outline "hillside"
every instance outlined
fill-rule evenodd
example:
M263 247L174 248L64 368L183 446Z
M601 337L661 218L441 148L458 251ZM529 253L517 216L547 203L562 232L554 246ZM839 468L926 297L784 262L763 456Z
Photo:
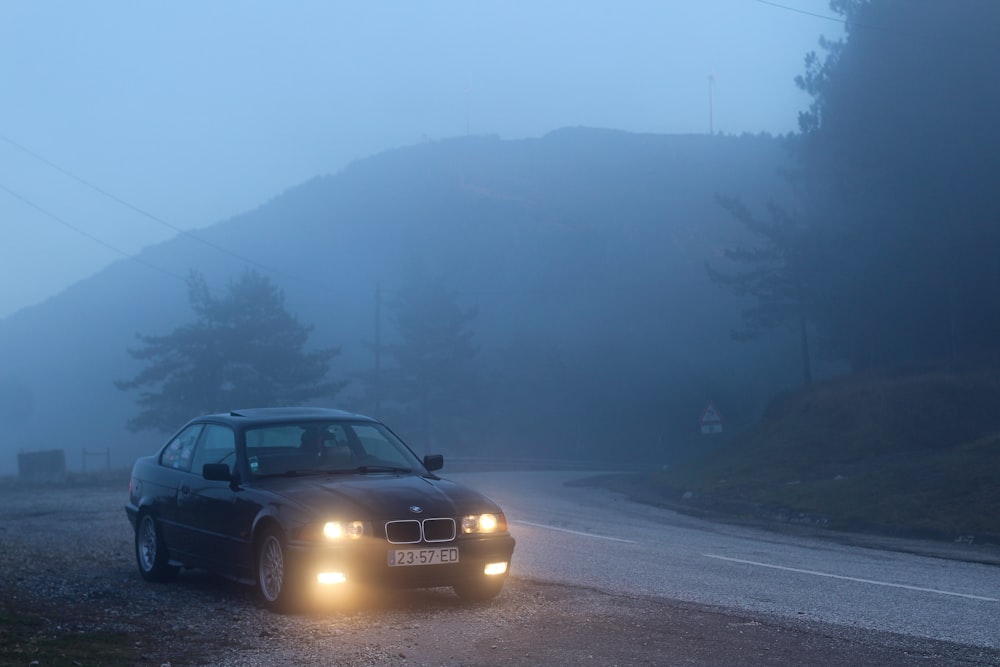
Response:
M128 353L138 334L165 334L193 319L184 280L191 270L202 274L211 288L220 290L247 269L261 271L284 292L288 310L313 329L310 345L341 348L332 373L351 382L334 404L368 414L374 407L358 378L372 371L377 288L384 298L381 319L383 343L393 342L393 302L414 264L446 282L461 305L475 310L477 401L448 440L424 444L448 455L529 455L578 459L607 456L607 442L618 441L618 452L639 461L670 459L669 446L691 427L707 397L718 401L735 423L751 423L771 395L795 382L796 358L781 335L751 344L735 344L728 335L739 319L740 302L710 282L704 267L727 247L742 243L744 231L716 201L716 195L738 196L754 207L791 196L780 170L789 156L781 140L769 136L645 135L572 127L535 139L507 141L487 136L414 144L357 161L337 174L319 175L246 212L148 248L133 259L119 261L54 298L0 320L0 474L12 473L17 451L63 448L71 470L83 465L83 450L109 452L113 465L124 465L159 445L168 434L124 430L137 396L117 390L113 380L134 376L139 367ZM406 415L378 414L408 438Z
M718 443L705 455L656 475L651 482L658 496L694 509L817 525L832 529L1000 544L1000 410L1000 375L995 364L964 367L912 369L844 377L783 394L773 401L757 426Z

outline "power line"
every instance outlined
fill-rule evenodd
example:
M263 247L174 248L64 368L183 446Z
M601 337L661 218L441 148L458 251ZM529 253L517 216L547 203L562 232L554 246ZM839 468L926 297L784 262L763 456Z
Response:
M844 19L832 16L821 14L782 4L768 0L755 0L756 2L789 11L842 24L847 26L848 22Z
M901 31L883 26L861 23L843 18L822 14L783 4L769 0L754 0L755 2L784 10L809 16L841 24L846 28L851 28L875 31L899 36L915 38L920 37L920 35Z
M90 189L135 212L176 232L240 261L258 268L266 272L321 289L327 288L309 283L302 279L238 254L222 246L202 238L163 219L88 181L0 133L0 138L12 146ZM112 249L129 257L133 257L98 238L68 223L45 211L25 198L4 187L5 190L31 206L100 244Z
M39 205L33 201L4 185L0 182L0 188L23 203L62 225L116 253L178 280L186 282L185 278L153 264L127 252L111 244L62 218Z

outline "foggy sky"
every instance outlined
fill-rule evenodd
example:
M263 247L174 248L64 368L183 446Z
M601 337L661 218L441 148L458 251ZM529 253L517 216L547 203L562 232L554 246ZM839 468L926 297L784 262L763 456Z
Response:
M818 49L818 37L839 38L843 31L823 0L722 0L487 2L343 2L303 0L293 3L235 0L155 2L51 0L14 0L0 4L0 229L1 317L45 299L144 246L176 235L174 228L199 228L254 208L287 189L317 175L337 172L352 160L401 146L471 134L511 139L540 136L561 127L582 126L671 134L718 132L783 134L797 130L797 114L809 100L794 84L807 52ZM154 215L161 223L133 210L122 201ZM711 122L708 76L713 75Z

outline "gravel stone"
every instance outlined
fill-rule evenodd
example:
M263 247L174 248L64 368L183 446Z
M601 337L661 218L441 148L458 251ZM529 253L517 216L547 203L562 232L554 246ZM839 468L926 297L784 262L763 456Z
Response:
M611 595L585 587L554 585L520 576L516 567L498 599L479 605L462 604L448 589L389 592L360 591L357 600L321 602L289 615L272 614L257 604L253 590L200 571L183 571L173 583L151 584L141 580L134 563L132 530L124 511L127 483L117 479L111 484L26 486L0 483L0 591L8 607L40 615L49 634L113 631L124 633L135 648L134 665L243 667L297 665L417 667L511 665L879 665L1000 665L1000 655L980 649L803 621L799 623L664 599Z

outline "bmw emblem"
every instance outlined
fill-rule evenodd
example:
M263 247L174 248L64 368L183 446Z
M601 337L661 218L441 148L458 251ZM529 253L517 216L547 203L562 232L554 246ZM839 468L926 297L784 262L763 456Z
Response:
M423 508L417 505L411 505L409 508L410 512L415 514L419 514L423 512Z

